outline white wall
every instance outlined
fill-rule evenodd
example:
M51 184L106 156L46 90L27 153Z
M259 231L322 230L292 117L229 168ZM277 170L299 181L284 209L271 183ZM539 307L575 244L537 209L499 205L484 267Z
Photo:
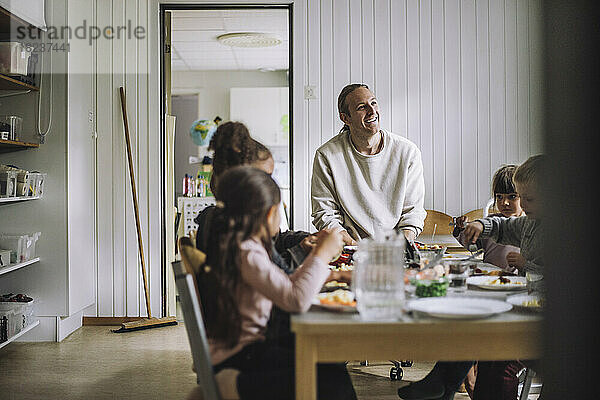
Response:
M218 115L226 122L230 119L230 89L234 87L279 87L288 85L287 77L285 71L262 72L258 71L172 71L172 94L198 93L199 97L198 115L202 118L213 119Z
M312 161L315 149L335 133L340 125L335 108L337 93L348 82L363 81L372 87L381 102L383 127L414 141L422 150L425 169L426 207L456 214L480 207L487 198L493 171L503 163L523 161L529 155L541 151L541 0L420 1L383 0L298 0L294 2L294 123L294 229L310 229L309 185ZM147 262L149 267L153 310L160 310L160 197L159 30L158 15L159 1L129 0L122 2L96 0L99 24L119 23L128 17L148 28L148 43L114 43L98 50L98 63L112 72L98 76L98 278L98 316L138 315L142 307L135 229L127 179L117 89L122 83L127 87L134 137L135 161ZM164 4L253 3L245 0L217 1L163 0ZM316 85L318 100L303 100L304 85ZM134 66L141 73L123 75ZM270 0L263 3L290 3Z
M134 211L129 179L123 125L118 87L125 86L135 175L145 261L148 272L152 314L159 317L161 313L161 218L162 211L160 181L161 177L159 93L150 93L149 87L158 87L159 73L158 31L150 27L149 20L158 25L158 12L156 6L145 0L112 1L108 0L94 0L97 26L123 26L130 20L133 26L142 26L146 31L146 40L130 40L118 39L97 41L96 106L97 152L96 160L97 176L97 238L96 311L90 315L105 316L131 316L146 315L138 249ZM151 50L149 43L156 47Z

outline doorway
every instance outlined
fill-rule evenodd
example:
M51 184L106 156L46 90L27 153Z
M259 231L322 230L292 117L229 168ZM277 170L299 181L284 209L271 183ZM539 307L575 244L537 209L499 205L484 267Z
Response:
M292 133L292 5L186 5L161 5L164 48L162 56L162 99L163 133L162 137L163 227L163 301L165 315L174 315L175 291L169 264L176 259L174 243L164 243L179 235L186 235L197 227L194 222L187 221L182 202L194 204L197 212L210 203L210 199L198 199L195 194L206 195L199 185L189 194L189 186L184 185L185 176L198 178L200 171L204 177L210 169L211 153L207 150L211 134L198 134L195 127L214 126L214 121L239 121L247 126L252 137L269 148L275 159L274 179L280 185L282 196L282 230L291 229L293 220L292 171L293 162ZM171 137L168 131L170 116L175 116L175 127ZM181 221L176 230L175 220Z

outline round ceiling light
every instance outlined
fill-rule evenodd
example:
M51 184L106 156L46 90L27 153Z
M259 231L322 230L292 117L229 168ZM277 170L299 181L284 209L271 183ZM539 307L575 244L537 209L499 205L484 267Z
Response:
M224 45L235 47L252 48L271 47L276 46L282 43L282 40L272 34L256 32L243 32L239 33L230 33L221 35L217 37L217 40Z

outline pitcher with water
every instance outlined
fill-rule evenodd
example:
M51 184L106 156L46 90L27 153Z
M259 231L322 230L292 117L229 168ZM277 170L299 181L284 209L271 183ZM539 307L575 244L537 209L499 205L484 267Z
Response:
M358 251L354 254L355 265L353 273L352 284L357 301L357 308L362 319L371 320L397 320L402 316L405 294L404 287L405 249L404 238L394 233L385 235L376 239L363 239L358 244Z

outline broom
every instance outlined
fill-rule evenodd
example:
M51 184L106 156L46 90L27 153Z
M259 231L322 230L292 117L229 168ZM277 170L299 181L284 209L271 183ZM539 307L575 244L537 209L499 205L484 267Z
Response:
M120 86L120 96L122 108L123 119L127 149L129 171L135 215L137 234L139 252L140 256L145 298L148 317L137 321L123 323L120 329L112 331L118 333L147 329L172 325L177 325L176 317L153 318L151 314L148 283L144 259L143 246L142 241L136 190L130 144L130 139L126 105L126 100L124 88Z

